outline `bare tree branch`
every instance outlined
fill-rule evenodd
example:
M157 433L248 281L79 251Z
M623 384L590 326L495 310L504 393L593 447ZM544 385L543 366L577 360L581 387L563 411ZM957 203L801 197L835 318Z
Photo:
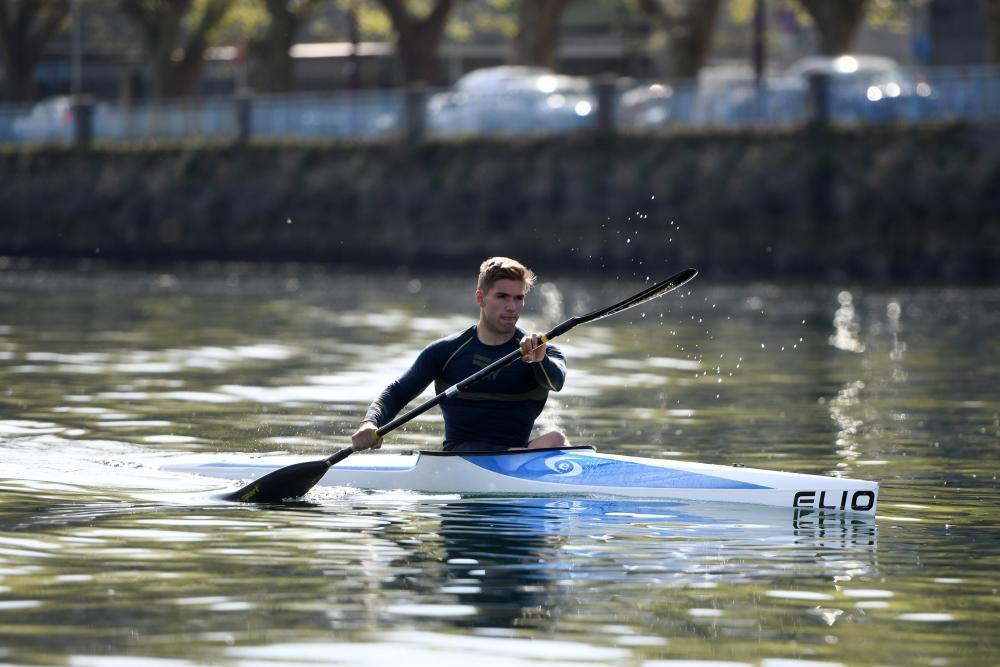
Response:
M856 36L866 12L868 0L838 0L834 2L827 0L798 0L813 20L820 38L820 51L826 55L835 55L848 52L852 49Z

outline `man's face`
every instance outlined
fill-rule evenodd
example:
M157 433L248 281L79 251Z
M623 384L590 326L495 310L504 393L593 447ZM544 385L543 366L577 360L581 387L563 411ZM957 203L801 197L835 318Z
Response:
M481 320L489 330L497 334L512 335L524 305L525 289L523 282L509 279L502 279L497 281L485 293L477 289L476 299L481 309Z

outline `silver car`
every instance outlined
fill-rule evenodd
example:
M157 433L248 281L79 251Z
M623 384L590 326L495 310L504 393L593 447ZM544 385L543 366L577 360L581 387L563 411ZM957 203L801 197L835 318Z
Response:
M470 134L527 134L572 132L593 125L597 106L596 98L588 79L557 74L543 68L516 66L501 66L472 71L459 78L451 90L432 95L428 100L426 118L428 132L439 137Z

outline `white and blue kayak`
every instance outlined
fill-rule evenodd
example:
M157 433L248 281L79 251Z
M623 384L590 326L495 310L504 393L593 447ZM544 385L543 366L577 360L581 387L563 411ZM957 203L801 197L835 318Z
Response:
M592 447L572 447L494 452L464 452L420 451L395 454L371 454L354 456L347 462L329 467L320 485L370 490L407 490L416 492L476 495L585 496L737 503L833 512L840 511L874 514L880 489L876 482L836 477L600 453ZM163 470L231 480L249 481L305 458L279 454L226 460L198 458L161 464Z

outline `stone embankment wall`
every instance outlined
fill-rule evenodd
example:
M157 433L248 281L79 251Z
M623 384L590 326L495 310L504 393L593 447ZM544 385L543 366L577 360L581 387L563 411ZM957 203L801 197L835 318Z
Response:
M716 280L842 280L875 283L996 282L1000 277L1000 127L950 126L684 134L606 139L577 137L534 141L470 141L413 145L261 146L12 151L0 152L0 256L99 257L141 260L206 259L315 261L376 270L466 268L488 254L508 254L553 271L598 271L642 278L692 264Z

